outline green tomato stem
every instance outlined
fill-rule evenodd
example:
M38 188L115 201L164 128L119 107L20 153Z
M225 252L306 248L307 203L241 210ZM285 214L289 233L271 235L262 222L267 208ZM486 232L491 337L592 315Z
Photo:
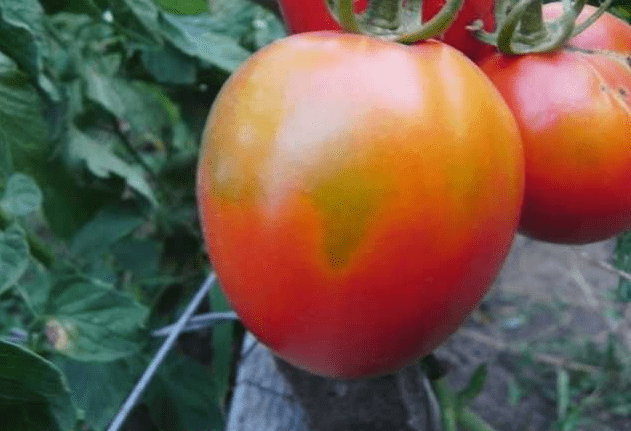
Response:
M353 0L334 0L328 1L324 0L330 12L337 20L341 26L346 32L353 33L362 33L355 15L353 8Z
M541 33L544 29L543 20L542 3L539 1L530 1L525 7L523 15L521 19L521 33L528 35L535 35Z
M397 0L372 0L365 12L358 14L354 13L352 0L324 0L329 11L347 33L360 33L384 40L409 44L430 38L445 31L452 23L456 17L462 5L463 0L449 0L438 13L427 22L422 22L421 16L422 6L422 0L408 0L404 2Z
M369 3L365 13L365 21L379 28L393 31L400 27L401 23L400 17L402 6L400 1L393 2L390 0L371 0Z
M444 378L432 381L433 389L437 396L441 409L444 431L457 431L457 421L455 397Z
M572 33L571 37L575 37L596 21L603 13L605 13L610 6L613 2L613 0L605 0L590 17L586 19L583 23L576 25Z
M436 395L440 409L442 420L443 431L458 431L458 424L471 431L495 431L490 425L463 404L457 401L456 395L451 389L445 379L442 377L431 381L431 385L432 389ZM435 364L431 365L435 361L435 357L431 356L423 359L424 368L427 373L433 367L436 372L439 367ZM428 364L431 367L427 369ZM426 359L430 359L429 363Z
M498 50L508 55L513 55L554 51L564 44L571 36L574 27L574 23L586 0L576 0L573 6L569 0L564 0L564 14L550 25L544 27L540 13L533 12L534 8L541 8L541 0L521 0L508 14L505 19L499 26L497 41ZM529 19L536 19L538 16L541 29L536 33L530 34L523 32L521 26L519 35L515 35L518 25L525 22ZM530 23L530 28L535 29L537 25ZM533 2L539 4L533 6Z
M448 0L441 10L431 19L425 23L422 24L420 30L403 36L398 39L399 42L404 43L413 43L420 40L424 40L435 36L443 32L449 28L455 19L463 4L463 0ZM418 15L420 18L420 9Z
M613 2L613 0L605 0L596 10L593 14L580 24L576 25L577 18L586 4L586 0L562 0L563 8L563 14L558 18L548 22L543 19L542 6L542 0L496 0L495 17L497 28L496 32L492 33L485 32L479 22L471 28L475 36L484 43L497 46L498 50L507 55L519 55L531 53L539 53L556 51L571 39L595 22L607 9Z

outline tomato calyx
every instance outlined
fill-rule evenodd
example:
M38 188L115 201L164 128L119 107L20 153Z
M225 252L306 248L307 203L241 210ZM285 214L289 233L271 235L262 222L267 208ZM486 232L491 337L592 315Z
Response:
M346 32L366 34L381 40L403 43L412 43L433 37L445 31L454 21L462 5L463 0L448 0L439 12L434 15L430 20L423 22L421 15L423 0L408 0L404 2L397 0L371 0L364 12L356 13L353 8L353 0L324 0L329 12Z
M556 19L549 21L544 20L542 10L542 0L497 0L495 12L496 29L493 33L483 31L479 24L474 24L472 28L474 35L480 40L488 44L496 46L500 52L509 55L518 55L556 51L568 41L583 31L603 14L614 0L605 0L593 13L589 18L577 25L576 21L586 3L586 0L563 0L563 13Z

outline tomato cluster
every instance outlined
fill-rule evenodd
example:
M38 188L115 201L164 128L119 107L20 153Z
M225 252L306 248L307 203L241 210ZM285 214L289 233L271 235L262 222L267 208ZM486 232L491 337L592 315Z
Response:
M479 41L467 28L477 20L481 20L484 28L491 30L494 24L494 0L465 0L460 11L453 22L446 31L435 38L456 48L472 59L479 59L493 51L492 47ZM278 0L282 14L288 29L293 34L313 31L330 30L341 30L340 26L329 13L323 0ZM424 0L422 6L421 14L427 20L435 16L445 4L445 0ZM365 10L369 0L355 0L354 5L357 12Z
M492 55L479 63L481 67L504 96L520 126L526 157L526 189L520 225L521 232L537 239L559 243L578 244L607 239L631 228L631 26L614 16L605 14L560 50L552 53L518 56ZM557 3L544 5L544 17L553 18L560 14L562 7ZM578 22L591 14L595 8L586 6Z
M356 378L389 373L428 353L449 336L483 297L504 261L517 229L542 240L575 243L604 239L631 227L631 211L630 78L631 29L623 22L606 15L559 52L511 57L484 51L464 27L474 18L488 17L489 0L466 1L462 14L442 38L477 59L480 68L458 50L436 39L407 46L360 35L341 33L321 1L280 1L289 29L301 33L278 41L257 52L226 82L214 103L204 131L196 188L205 243L228 299L245 326L278 355L296 366L327 377ZM545 7L546 16L558 13L555 5Z

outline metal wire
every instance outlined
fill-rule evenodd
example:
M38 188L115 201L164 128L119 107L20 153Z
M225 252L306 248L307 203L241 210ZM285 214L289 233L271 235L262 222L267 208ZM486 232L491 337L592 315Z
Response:
M210 289L216 280L216 275L213 271L201 286L170 332L167 338L162 345L143 374L111 423L107 431L118 431L122 425L151 380L157 369L162 362L189 320L198 307L202 300L208 293Z
M191 332L224 323L231 323L239 319L234 311L227 311L225 312L212 312L200 314L191 317L189 321L185 325L181 332ZM175 323L156 330L152 332L152 336L157 337L163 337L169 335L177 324Z

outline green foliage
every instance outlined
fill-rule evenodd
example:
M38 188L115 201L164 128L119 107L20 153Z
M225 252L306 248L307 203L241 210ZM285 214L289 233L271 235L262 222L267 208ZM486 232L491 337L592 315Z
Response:
M234 324L227 324L218 326L214 329L212 342L214 351L213 364L214 374L218 390L218 394L223 405L228 388L232 358L232 346L234 334ZM219 286L215 285L210 294L211 307L213 311L230 311L229 306Z
M70 390L64 376L55 365L30 351L17 345L0 340L0 356L2 363L0 370L0 425L2 429L23 430L57 430L64 431L73 429L76 415L75 408L71 401Z
M468 385L456 394L456 400L459 405L463 406L467 405L480 394L484 387L487 376L487 364L479 364L474 371Z
M3 196L0 200L0 208L7 214L13 216L25 216L40 209L42 204L43 198L42 193L33 179L26 175L19 173L15 173L10 176Z
M619 269L627 272L631 272L631 232L624 234L617 238L615 257L615 266ZM631 281L621 278L618 285L617 294L618 299L626 302L631 301Z
M24 274L28 266L29 260L29 250L24 231L18 224L13 224L3 232L0 231L0 294L14 286L17 282Z
M169 0L3 0L0 4L0 429L37 430L104 430L158 348L149 333L157 324L172 322L209 269L197 224L193 177L201 128L210 105L221 84L253 51L286 34L280 20L265 9L247 0L215 0L208 5L205 1L176 2ZM170 354L149 387L143 401L155 428L188 431L223 428L223 404L228 385L233 347L232 327L227 325L213 333L212 363L201 363L179 352ZM218 290L208 300L214 310L228 309Z
M76 407L81 411L85 421L92 429L101 430L106 428L133 387L134 380L143 370L145 364L137 357L128 358L102 363L77 361L63 356L56 356L54 362L67 377L69 385L72 389L72 400Z
M166 11L174 13L183 14L193 15L201 13L207 11L208 5L206 0L189 0L185 1L177 0L156 0L156 3L160 5Z
M112 286L81 275L66 275L59 278L50 288L48 300L44 311L46 316L46 331L48 339L55 351L71 358L86 361L110 361L134 354L138 349L139 330L147 314L147 309L127 295L114 290Z
M219 395L217 391L214 377L209 370L193 360L182 355L172 354L159 370L145 394L149 407L150 414L155 422L160 428L175 431L218 429L224 429L223 416L216 401Z
M27 73L17 67L17 63L5 55L0 50L0 186L4 183L15 168L14 160L24 153L41 155L43 151L47 149L45 122L41 115L41 102L36 87L29 82Z

